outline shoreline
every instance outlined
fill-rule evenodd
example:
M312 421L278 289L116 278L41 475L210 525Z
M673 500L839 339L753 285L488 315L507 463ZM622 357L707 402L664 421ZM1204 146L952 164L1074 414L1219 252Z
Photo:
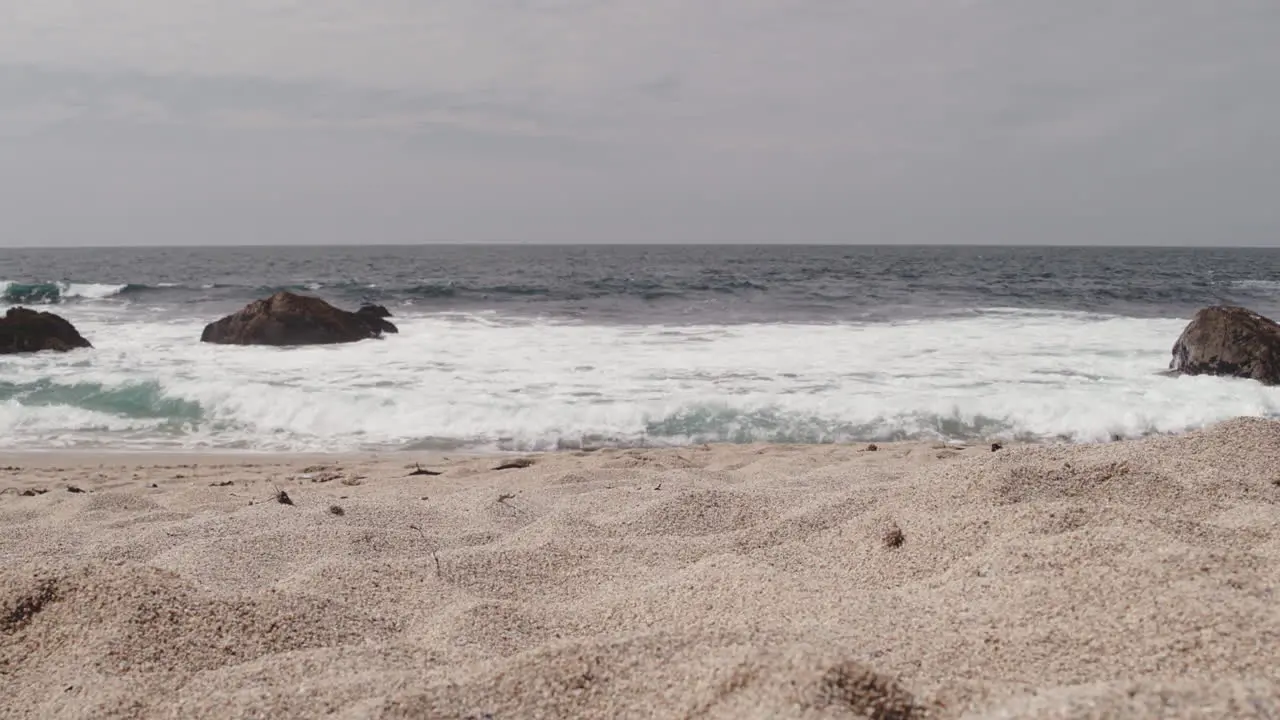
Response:
M3 453L0 464L45 467L60 465L75 467L91 467L96 465L166 467L197 465L235 466L338 462L374 462L394 453L369 453L355 452L323 453L229 450L196 450L190 451L78 448L31 450ZM441 455L430 453L406 453L400 457L435 459Z
M384 461L430 462L453 458L463 459L555 456L564 454L583 455L641 452L678 452L704 448L744 449L777 448L808 449L835 448L865 449L870 446L885 449L919 446L939 449L968 450L998 445L1003 449L1019 447L1083 447L1145 441L1157 438L1174 438L1203 431L1236 420L1280 421L1280 417L1258 416L1240 416L1209 424L1204 427L1168 432L1154 432L1131 438L1116 436L1104 440L1038 439L1008 439L995 436L982 439L956 440L935 439L859 440L820 442L790 442L756 441L745 443L722 441L695 443L640 445L569 446L542 450L515 450L470 448L448 449L425 449L403 448L368 450L309 451L202 448L177 450L166 448L147 449L95 447L33 448L18 450L0 450L0 457L34 466L57 462L78 466L88 466L108 461L121 465L185 465L206 463L211 460L233 465Z
M989 451L993 442L1005 449L1027 446L1087 446L1127 441L1084 442L1054 441L985 441L975 442L918 440L814 443L781 443L771 442L737 443L724 442L652 446L614 446L586 448L568 448L534 451L502 450L408 450L311 452L265 450L261 451L212 449L186 451L88 448L34 449L2 453L0 465L45 468L53 467L90 468L101 466L124 467L128 466L164 468L197 466L214 467L288 466L314 464L420 464L499 460L515 458L552 458L558 456L588 457L592 456L613 457L638 453L676 453L708 450L756 452L775 450L818 451L825 449L838 449L862 452L873 446L879 451L904 450L950 450L960 452Z

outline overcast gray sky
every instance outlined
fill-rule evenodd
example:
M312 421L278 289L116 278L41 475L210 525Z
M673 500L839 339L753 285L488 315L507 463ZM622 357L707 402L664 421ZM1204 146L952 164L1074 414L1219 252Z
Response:
M0 245L391 243L490 241L1231 244L1280 244L1280 2L1269 0L316 0L0 0Z

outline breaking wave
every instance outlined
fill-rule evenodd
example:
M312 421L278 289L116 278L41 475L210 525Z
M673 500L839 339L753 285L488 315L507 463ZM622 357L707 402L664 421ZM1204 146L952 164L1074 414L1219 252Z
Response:
M0 299L9 304L53 304L75 300L99 300L146 291L149 287L144 285L61 282L34 282L28 283L9 281L0 281Z
M92 352L0 358L0 447L83 446L325 451L408 448L538 450L575 447L680 445L707 442L843 442L918 439L972 441L992 438L1087 441L1189 430L1236 416L1280 417L1280 388L1221 378L1171 378L1160 375L1182 322L1008 309L963 318L854 325L609 326L454 315L400 317L398 337L344 346L282 349L200 345L198 320L111 325L88 312L72 318L98 348Z

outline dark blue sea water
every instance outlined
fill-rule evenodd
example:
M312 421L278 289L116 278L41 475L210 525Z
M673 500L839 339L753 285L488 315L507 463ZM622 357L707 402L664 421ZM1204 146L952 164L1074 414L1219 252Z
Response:
M1280 249L720 246L421 246L413 247L329 247L0 250L0 283L10 282L4 296L10 302L76 300L78 296L162 306L237 306L278 289L316 292L335 302L405 304L427 311L493 311L607 322L791 322L875 320L960 313L992 307L1109 313L1138 317L1184 315L1203 305L1221 302L1243 303L1268 313L1280 310Z
M820 442L904 438L974 439L996 437L1081 441L1185 430L1237 415L1280 414L1280 391L1232 379L1162 377L1171 345L1195 308L1229 302L1280 317L1280 250L939 247L420 246L416 247L0 250L0 296L5 304L43 305L69 318L97 346L91 352L0 358L0 446L342 450L378 448L541 448L724 441ZM289 349L216 347L198 343L202 325L280 288L315 294L348 309L368 300L389 306L402 332L386 339L345 346Z

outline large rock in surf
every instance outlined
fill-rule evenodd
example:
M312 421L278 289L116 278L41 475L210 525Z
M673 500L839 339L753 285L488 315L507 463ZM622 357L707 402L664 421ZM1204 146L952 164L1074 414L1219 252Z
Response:
M1170 369L1181 374L1230 376L1253 379L1269 385L1280 385L1280 324L1242 307L1226 306L1213 306L1198 310L1173 347Z
M344 343L376 338L385 332L394 333L398 329L375 311L363 309L354 313L339 309L320 299L286 292L280 292L268 298L253 302L240 311L206 326L201 337L202 342L221 344L287 346Z
M0 354L25 353L44 351L64 352L78 348L92 348L91 344L83 338L72 324L60 316L47 312L39 312L22 307L15 307L9 309L0 321Z

